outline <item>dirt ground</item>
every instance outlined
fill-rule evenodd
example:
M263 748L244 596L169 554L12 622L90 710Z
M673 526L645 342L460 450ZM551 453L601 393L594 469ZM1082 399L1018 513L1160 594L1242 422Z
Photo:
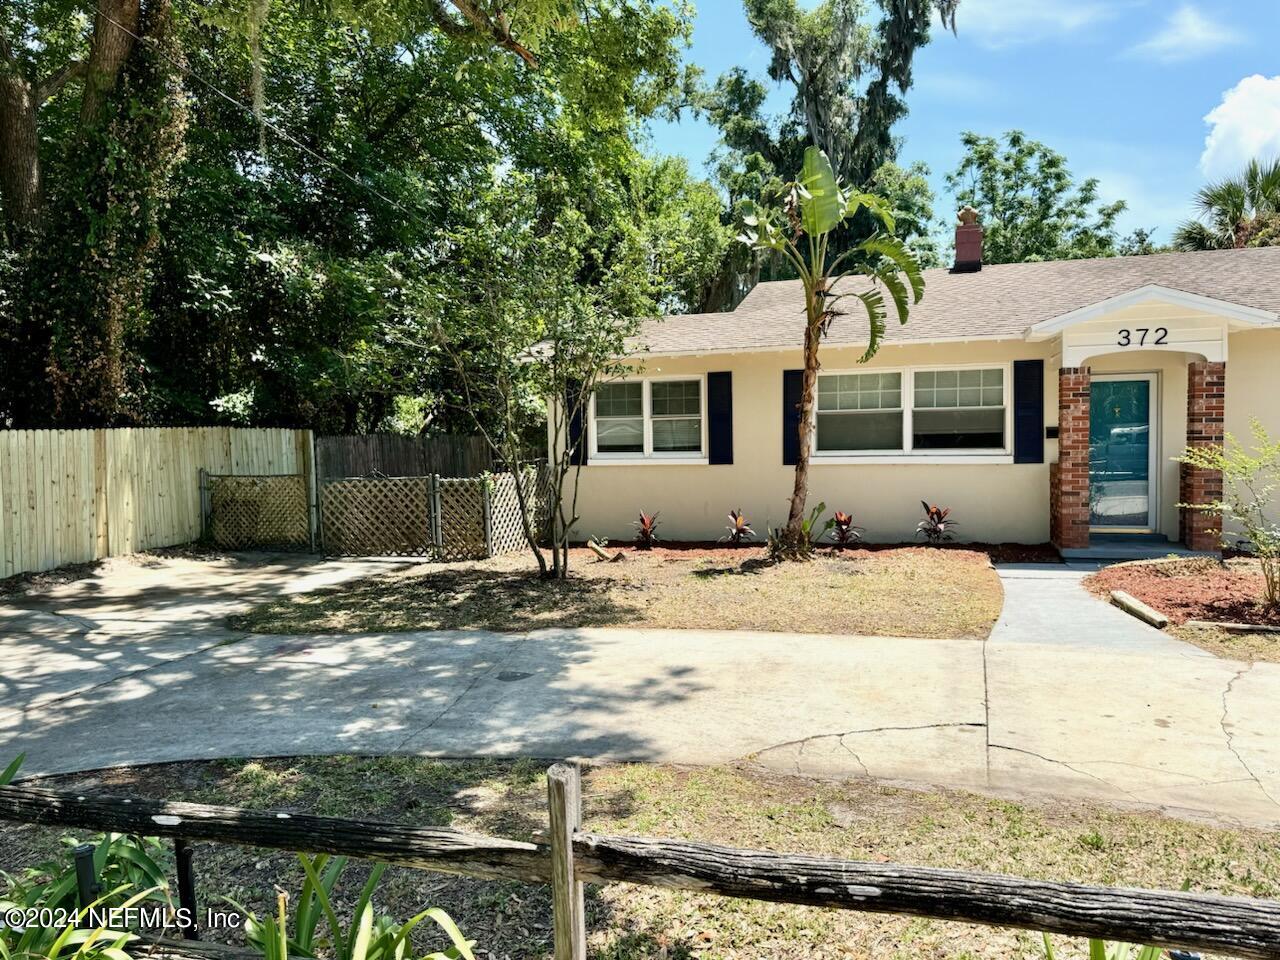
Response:
M476 628L494 630L623 625L632 627L724 629L941 638L986 638L1000 613L1003 592L985 549L941 549L921 546L867 549L823 549L812 562L771 564L761 546L730 547L686 544L639 550L631 546L607 548L617 562L602 561L586 548L574 548L570 561L571 578L560 582L538 580L532 560L525 552L467 564L427 564L265 604L231 621L235 628L264 633L362 632Z
M956 791L919 792L866 780L834 783L766 773L750 766L692 768L636 764L601 766L588 771L585 783L585 828L596 832L686 838L771 850L1008 873L1038 878L1197 891L1270 898L1280 895L1280 845L1272 833L1176 820L1079 802L1009 802ZM545 762L333 757L183 763L54 778L41 785L142 796L453 827L523 840L545 829ZM621 884L587 888L589 956L611 960L678 958L850 957L901 960L1017 960L1042 956L1039 935L953 923L770 904ZM388 870L374 899L378 909L402 920L430 905L445 908L486 958L543 958L551 956L550 904L547 888L394 868ZM203 843L194 845L199 904L225 908L230 899L261 915L273 901L275 884L297 896L303 877L295 859L284 853ZM12 873L57 853L61 831L19 826L0 833L0 869ZM340 882L338 914L345 919L369 869L353 862ZM1085 956L1083 945L1060 938L1059 956ZM444 943L424 933L416 947L437 950ZM214 938L236 943L236 933Z

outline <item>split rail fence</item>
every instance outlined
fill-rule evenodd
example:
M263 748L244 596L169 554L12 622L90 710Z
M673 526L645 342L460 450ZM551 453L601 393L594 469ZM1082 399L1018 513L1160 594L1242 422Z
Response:
M757 900L954 921L1211 952L1260 960L1280 960L1280 901L1051 882L1013 876L732 848L690 841L597 835L582 830L581 783L577 767L558 763L548 771L548 842L529 843L450 830L173 802L115 798L13 785L0 788L0 819L52 826L173 838L180 851L179 902L195 905L190 841L208 841L313 854L340 855L465 876L551 884L556 960L582 960L586 955L583 883L623 882ZM200 957L198 948L186 954L171 942L164 955Z

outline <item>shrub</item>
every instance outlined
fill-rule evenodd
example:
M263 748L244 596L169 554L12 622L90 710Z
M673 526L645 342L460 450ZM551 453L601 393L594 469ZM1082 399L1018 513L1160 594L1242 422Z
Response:
M1280 440L1272 440L1260 422L1253 418L1250 426L1255 445L1247 451L1228 433L1225 446L1195 447L1187 449L1178 461L1196 468L1222 471L1224 499L1206 504L1184 504L1180 506L1209 512L1236 524L1248 540L1252 550L1261 563L1264 579L1263 603L1270 607L1280 606L1280 520L1272 520L1277 508L1273 508L1273 501L1280 486Z
M830 518L820 525L819 519L826 509L826 505L823 501L813 508L807 517L803 518L798 531L788 527L769 531L767 546L768 558L773 561L792 560L807 560L812 558L816 542L824 536L834 525L834 519Z
M648 514L641 510L638 520L633 524L636 528L635 544L640 549L651 549L658 539L656 535L656 529L658 525L658 513Z
M830 538L837 546L847 547L861 540L864 528L854 525L852 515L839 511L834 511L830 533Z
M747 540L754 539L755 535L750 523L740 508L729 512L728 517L730 523L726 528L727 532L726 536L721 538L722 541L728 541L732 546L736 547Z
M386 868L386 864L375 864L352 910L351 921L344 926L333 905L333 891L346 864L346 858L321 854L313 858L299 853L298 858L306 877L291 923L287 908L288 898L284 891L278 891L276 913L263 919L237 906L246 916L246 939L267 960L287 960L290 956L313 957L319 942L316 936L322 918L329 929L333 960L410 960L413 954L410 937L415 927L428 918L443 930L453 945L445 951L427 954L420 960L474 960L471 941L466 941L451 918L439 908L426 909L401 925L386 915L374 915L372 895Z
M949 519L951 508L930 505L925 501L920 501L926 515L918 524L916 529L917 537L922 536L931 544L937 544L951 539L950 528L956 525L956 521Z

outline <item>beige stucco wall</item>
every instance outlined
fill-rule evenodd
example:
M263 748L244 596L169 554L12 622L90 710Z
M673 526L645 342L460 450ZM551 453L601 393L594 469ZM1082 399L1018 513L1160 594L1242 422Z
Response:
M724 535L729 509L743 508L759 533L785 522L795 469L782 463L782 371L802 366L800 351L648 359L642 371L645 375L666 376L731 370L733 377L734 461L733 465L635 464L590 465L582 469L579 503L579 535L628 540L635 534L631 523L640 510L660 512L660 534L671 540L709 540ZM832 464L813 458L808 502L851 512L871 541L911 541L924 499L950 506L959 520L958 534L965 538L987 541L1044 542L1048 536L1048 465L915 463L899 464ZM1050 357L1052 346L1015 341L886 346L865 366L857 365L860 350L832 348L823 350L823 365L826 370L891 368L904 365L967 364ZM1056 423L1056 396L1046 390L1046 423Z
M782 463L782 373L802 365L799 351L647 359L643 375L670 376L728 370L733 374L734 464L718 466L664 463L588 465L581 471L578 535L630 540L633 520L640 510L660 512L660 534L670 540L708 540L723 536L728 510L742 507L760 534L785 521L795 469ZM922 498L952 507L961 539L1039 543L1049 539L1048 463L1056 459L1056 443L1047 440L1045 464L912 462L848 464L812 460L809 502L851 512L873 542L912 540ZM1178 533L1178 466L1173 460L1185 444L1186 366L1195 354L1147 350L1094 356L1087 362L1095 373L1154 373L1158 374L1159 531L1175 541ZM1058 342L976 341L962 343L886 346L866 366L857 365L858 349L825 348L823 369L870 369L920 365L1000 363L1029 358L1046 359L1045 424L1057 425ZM1227 369L1227 430L1243 439L1251 416L1259 416L1273 433L1280 437L1280 330L1231 333Z

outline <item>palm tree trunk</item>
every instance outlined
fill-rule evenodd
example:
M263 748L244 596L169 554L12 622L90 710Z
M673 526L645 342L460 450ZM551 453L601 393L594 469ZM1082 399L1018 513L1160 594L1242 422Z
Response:
M816 379L819 368L818 350L820 339L820 330L817 324L811 320L806 326L804 350L804 366L799 423L799 445L787 529L793 535L799 535L806 508L810 455L814 425L814 411L816 388Z

